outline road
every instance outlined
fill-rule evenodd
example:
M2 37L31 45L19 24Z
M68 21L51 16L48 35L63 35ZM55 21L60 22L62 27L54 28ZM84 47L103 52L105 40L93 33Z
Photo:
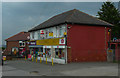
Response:
M2 68L2 75L5 76L118 76L118 64L116 63L101 62L97 62L85 63L84 62L80 63L71 63L63 65L61 64L54 64L52 67L51 63L46 64L45 62L39 63L39 60L36 64L35 60L34 62L26 60L27 61L23 60L14 60L10 61L6 61L4 66Z

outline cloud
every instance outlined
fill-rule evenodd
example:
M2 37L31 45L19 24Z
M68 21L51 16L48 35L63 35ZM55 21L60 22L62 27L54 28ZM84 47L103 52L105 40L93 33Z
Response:
M4 43L4 39L5 39L22 31L24 31L32 28L38 25L39 24L40 24L53 16L75 8L88 14L92 15L96 15L98 11L102 4L102 2L3 2L2 5L2 27L3 25L2 29L3 31L2 38ZM118 3L117 4L115 3L117 7Z
M4 2L104 2L108 0L106 0L1 0ZM116 2L120 1L118 0L112 0L110 1Z
M29 21L32 21L33 19L30 15L28 18Z

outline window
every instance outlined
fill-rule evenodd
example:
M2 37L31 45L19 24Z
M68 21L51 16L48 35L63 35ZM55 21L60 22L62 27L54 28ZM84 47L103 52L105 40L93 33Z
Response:
M38 38L38 32L36 30L34 33L34 39L37 40Z
M56 27L56 36L59 37L59 27Z
M66 26L58 26L57 28L56 26L57 36L58 37L64 37L64 33L68 31L66 31Z
M57 34L56 27L53 27L53 37L56 38L57 36Z
M34 39L34 32L32 32L32 39Z
M40 31L37 31L38 37L39 40L40 38Z
M66 27L65 26L61 26L60 29L60 34L59 32L60 37L64 37L64 33L66 32Z
M23 41L19 41L19 46L21 47L25 47L25 42Z
M44 39L45 37L45 30L40 30L40 39Z
M65 49L63 48L55 48L55 58L64 59L64 57Z
M45 57L50 58L51 58L51 49L50 48L46 48L45 51L45 55L46 53Z
M32 31L30 34L30 40L32 40Z
M40 47L39 50L38 55L39 57L43 57L43 47Z
M59 30L59 37L62 37L63 33L62 30L63 32L62 27L60 27Z
M49 34L48 29L45 29L45 38L48 38L49 36Z
M19 43L20 46L22 46L22 43Z
M49 38L53 38L53 29L51 28L49 28Z

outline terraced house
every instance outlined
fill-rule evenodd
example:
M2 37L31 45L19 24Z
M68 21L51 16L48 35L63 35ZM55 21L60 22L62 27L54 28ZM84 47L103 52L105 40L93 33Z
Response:
M30 42L29 40L30 54L31 54L39 59L40 59L40 56L42 60L46 61L46 57L47 59L47 61L51 62L52 57L53 58L53 62L58 63L65 64L69 62L84 62L103 61L107 61L107 55L108 43L110 39L110 27L114 26L104 21L100 20L95 17L91 16L76 9L74 9L57 15L51 18L37 26L29 30L30 34Z

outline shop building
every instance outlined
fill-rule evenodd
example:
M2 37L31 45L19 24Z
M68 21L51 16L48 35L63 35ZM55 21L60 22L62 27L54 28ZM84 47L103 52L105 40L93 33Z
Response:
M110 27L114 26L113 25L101 20L91 16L78 10L74 9L57 15L51 18L37 26L29 30L30 34L30 39L29 44L30 52L33 56L38 58L38 60L40 60L40 56L42 60L46 61L46 57L50 63L52 58L54 62L64 64L70 62L84 62L103 61L107 61L107 54L108 42L110 39Z
M4 40L6 41L6 48L4 52L4 55L11 55L15 57L24 57L26 52L29 52L29 48L27 42L30 38L30 33L28 32L21 32L13 36L8 38L9 39Z

